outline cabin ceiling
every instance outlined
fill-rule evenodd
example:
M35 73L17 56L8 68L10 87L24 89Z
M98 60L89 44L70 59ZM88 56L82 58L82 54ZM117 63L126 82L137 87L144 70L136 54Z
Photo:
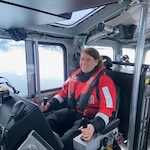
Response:
M111 3L118 2L117 0L1 0L0 3L0 19L4 21L0 21L0 28L6 29L13 28L17 28L30 26L48 24L55 22L61 21L66 19L70 16L72 12L84 9L95 7L102 5Z
M5 3L9 5L16 5L18 7L25 7L29 9L32 9L49 13L57 15L70 12L76 11L89 8L95 7L99 6L116 2L118 2L118 0L85 0L60 0L41 0L1 0L2 3Z

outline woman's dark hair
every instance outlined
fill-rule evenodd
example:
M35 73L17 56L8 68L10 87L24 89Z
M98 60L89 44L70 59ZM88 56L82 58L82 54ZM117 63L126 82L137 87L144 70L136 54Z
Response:
M86 48L80 53L85 53L91 56L96 60L98 59L99 60L98 65L99 66L103 66L103 62L102 58L97 50L94 48L88 47L90 48Z

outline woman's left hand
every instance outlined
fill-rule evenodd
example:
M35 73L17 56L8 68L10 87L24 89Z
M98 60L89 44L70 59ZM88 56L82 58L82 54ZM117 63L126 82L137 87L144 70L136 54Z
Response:
M87 128L83 128L83 127L82 125L79 129L82 133L82 140L87 141L91 140L91 139L93 135L95 130L93 125L91 124L87 124Z

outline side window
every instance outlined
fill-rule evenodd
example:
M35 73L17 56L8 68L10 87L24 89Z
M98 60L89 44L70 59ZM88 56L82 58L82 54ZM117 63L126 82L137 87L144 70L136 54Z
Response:
M105 55L111 58L112 62L113 60L113 48L111 47L98 47L97 50L99 51L100 55Z
M146 64L150 65L150 50L146 52L146 55L145 59L144 64Z
M23 41L17 42L13 40L4 39L0 39L0 76L6 78L11 84L11 85L15 87L15 89L19 91L19 95L22 96L26 96L27 94L27 80L26 65L25 48L25 42ZM6 81L5 79L1 78L0 81L1 83ZM0 86L7 86L1 84ZM11 89L10 90L11 92Z
M135 50L133 49L123 48L122 50L123 54L121 55L125 56L123 55L128 55L129 57L129 61L132 63L136 62L135 61ZM146 58L145 56L144 64L150 64L150 58L149 60L150 56L150 50L146 52Z
M122 51L122 56L128 55L127 56L129 57L129 61L130 63L134 63L135 61L135 49L123 48Z
M92 47L99 51L100 55L105 55L111 58L112 62L114 60L113 57L113 48L112 47L98 46L89 46Z
M51 45L39 44L39 48L38 46L39 52L39 61L40 79L40 83L41 91L48 90L46 89L51 89L61 87L64 82L64 51L62 47L57 45Z

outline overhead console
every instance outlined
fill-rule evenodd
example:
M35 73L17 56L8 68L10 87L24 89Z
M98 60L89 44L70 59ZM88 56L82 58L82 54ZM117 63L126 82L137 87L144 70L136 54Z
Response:
M66 20L65 15L56 15L43 10L41 10L34 8L29 7L21 5L20 5L6 1L0 1L0 18L3 18L3 21L0 22L0 28L5 29L15 28L28 27L26 26L40 25L49 23L54 22L63 21L61 20ZM38 2L33 2L36 3ZM43 5L42 3L41 5Z

